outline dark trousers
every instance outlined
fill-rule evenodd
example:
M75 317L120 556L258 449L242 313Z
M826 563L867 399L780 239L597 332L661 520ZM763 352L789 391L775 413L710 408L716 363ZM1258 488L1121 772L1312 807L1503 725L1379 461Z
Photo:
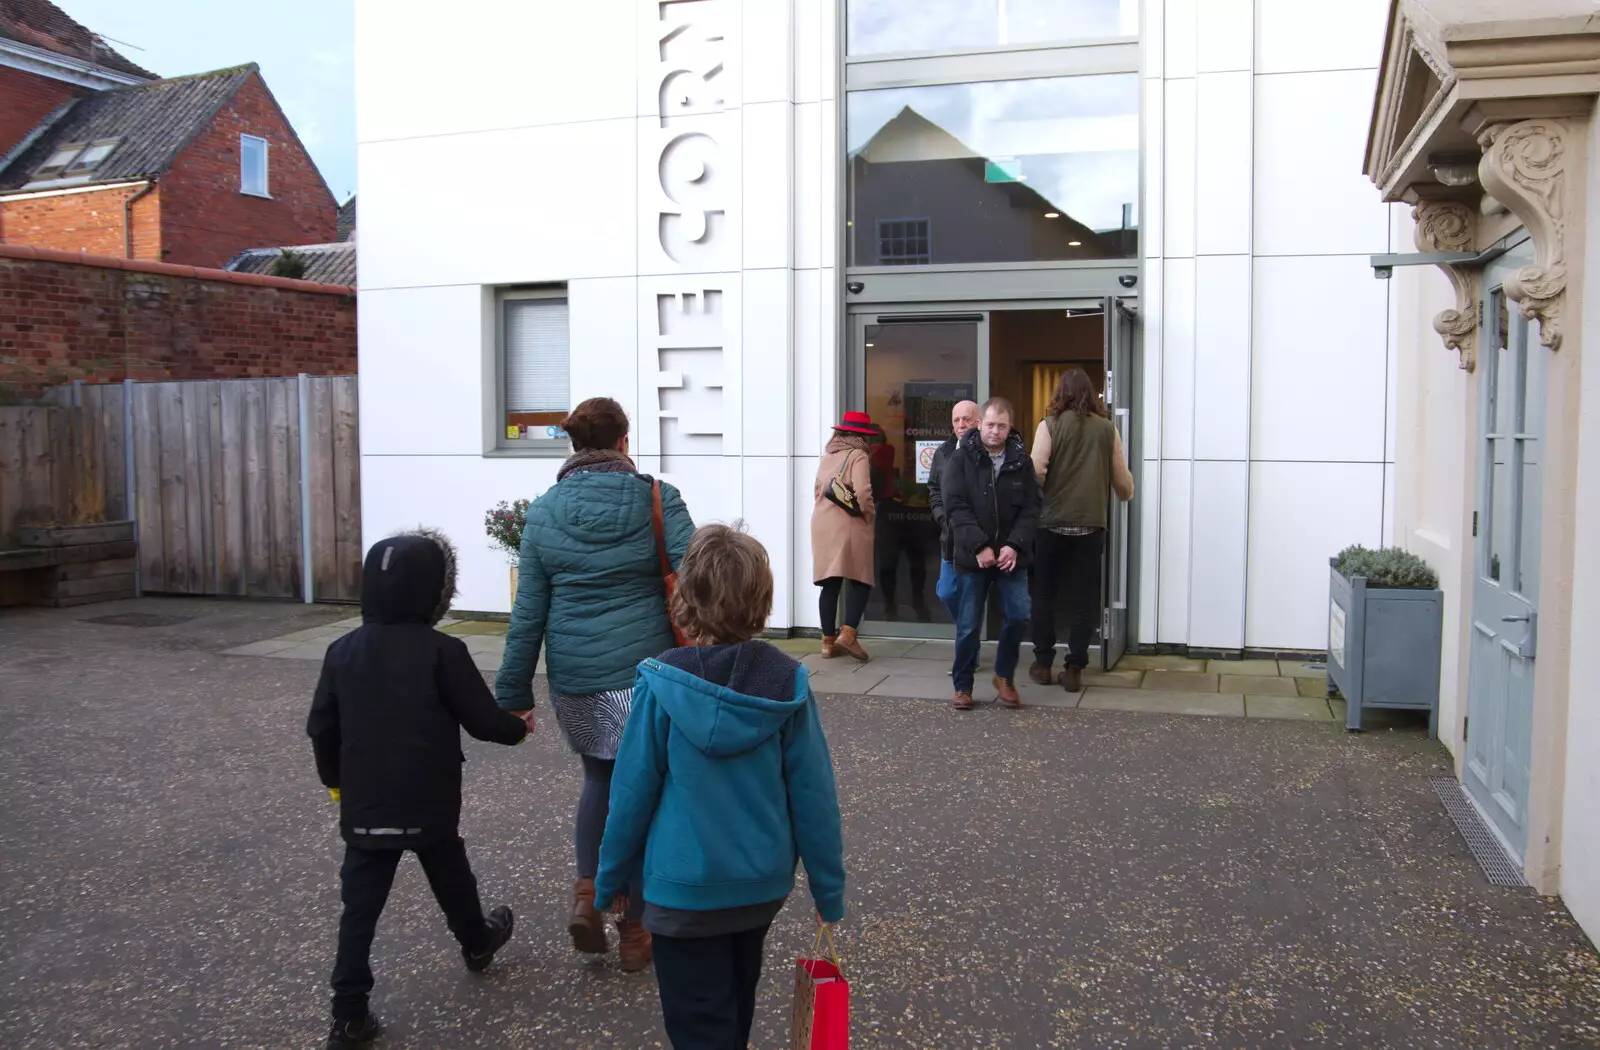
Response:
M746 1050L753 1021L756 993L761 974L764 942L769 926L707 938L652 937L653 953L665 1027L674 1050Z
M1101 596L1102 562L1106 533L1102 528L1082 536L1068 536L1041 529L1037 532L1032 577L1032 634L1036 663L1047 668L1052 664L1057 636L1057 603L1060 595L1065 593L1068 607L1068 654L1065 666L1088 667L1088 650L1102 615Z
M584 778L575 817L574 843L578 878L594 879L598 872L600 849L609 809L609 800L615 761L581 754ZM629 908L624 918L636 920L641 917L644 906L641 884L634 882L628 886Z
M331 982L333 990L332 1011L336 1020L358 1020L366 1015L373 977L370 967L370 949L403 849L365 849L348 845L341 870L341 896L344 908L340 924L337 954ZM476 881L470 866L462 839L454 837L414 849L452 932L465 951L476 954L486 948L491 937L481 907Z
M837 634L837 625L858 628L864 615L871 593L870 585L840 577L831 577L820 581L819 609L821 630L824 636L832 637ZM842 625L837 617L842 592L845 606Z

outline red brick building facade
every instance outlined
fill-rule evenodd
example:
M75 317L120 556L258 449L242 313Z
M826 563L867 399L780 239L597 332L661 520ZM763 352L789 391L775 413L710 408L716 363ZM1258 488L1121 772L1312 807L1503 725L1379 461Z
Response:
M48 250L0 246L0 388L13 395L31 396L44 387L80 379L88 381L243 378L312 374L355 374L357 367L356 299L351 287L100 256L84 256Z
M86 89L65 81L9 66L0 66L0 108L0 154L6 153L63 103L86 93Z
M110 89L80 99L0 172L0 243L220 268L241 251L259 246L322 243L336 240L337 203L253 64L233 69ZM51 170L52 157L97 143L111 151L87 174ZM265 194L247 184L242 155L244 136L265 141Z

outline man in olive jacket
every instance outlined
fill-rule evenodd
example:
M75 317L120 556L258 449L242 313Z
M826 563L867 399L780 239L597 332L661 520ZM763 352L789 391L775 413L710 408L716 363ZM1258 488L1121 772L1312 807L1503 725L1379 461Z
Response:
M1000 596L1002 625L996 658L994 683L1000 703L1013 708L1021 706L1013 680L1031 611L1027 575L1041 501L1038 483L1020 434L1013 428L1014 409L1005 398L992 398L983 406L981 426L963 437L941 475L941 497L949 530L952 561L956 570L956 650L952 673L955 709L970 710L974 675L981 644L982 615L991 586Z
M957 610L954 601L956 590L955 572L951 558L949 533L942 496L941 483L942 472L963 436L980 425L979 405L970 400L962 400L952 407L952 436L937 449L931 463L928 482L930 507L933 519L939 530L941 569L936 586L936 596L955 620Z

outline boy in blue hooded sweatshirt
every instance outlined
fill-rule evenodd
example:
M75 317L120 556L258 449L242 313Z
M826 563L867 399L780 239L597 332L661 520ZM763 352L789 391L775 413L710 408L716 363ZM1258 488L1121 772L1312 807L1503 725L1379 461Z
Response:
M739 528L713 524L697 530L681 563L671 616L692 644L641 663L617 759L596 884L596 908L626 907L622 892L642 872L643 922L651 934L665 1027L675 1050L743 1050L748 1043L766 933L794 886L797 861L804 862L818 917L829 924L841 920L845 913L841 825L832 765L805 667L756 637L763 630L772 605L774 584L766 549Z

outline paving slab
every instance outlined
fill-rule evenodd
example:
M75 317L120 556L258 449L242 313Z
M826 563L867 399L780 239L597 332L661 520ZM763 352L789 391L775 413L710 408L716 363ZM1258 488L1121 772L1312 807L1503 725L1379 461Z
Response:
M1295 678L1325 678L1326 672L1326 663L1285 660L1279 660L1278 664L1280 676Z
M1327 700L1299 697L1245 695L1245 713L1247 718L1333 722L1333 716Z
M1119 660L1114 669L1119 670L1136 670L1149 671L1153 670L1202 672L1206 670L1205 661L1172 655L1158 655L1126 654Z
M488 673L497 672L504 656L498 651L491 653L473 653L472 657L474 664L481 671Z
M953 694L953 687L948 677L921 676L900 674L887 676L871 689L866 691L866 695L932 699L942 698L949 699ZM974 696L983 699L992 699L993 691L985 679L980 678L975 681Z
M814 694L865 695L889 676L865 670L861 673L844 674L827 671L813 673L809 679Z
M1109 672L1085 670L1082 677L1085 687L1100 686L1112 688L1140 688L1147 672L1141 670L1123 669L1119 667Z
M445 633L462 636L485 635L496 635L503 636L509 631L509 623L500 621L465 620L455 622L439 628Z
M331 640L316 642L295 642L289 648L281 649L267 655L271 658L311 661L323 661Z
M859 641L873 659L905 657L921 643L916 640L860 637Z
M1043 686L1019 678L1016 683L1020 699L1025 707L1036 707L1052 709L1073 709L1078 707L1084 692L1069 693L1058 686ZM979 692L980 696L987 693Z
M1304 697L1317 697L1326 699L1328 697L1327 690L1328 683L1326 677L1316 678L1302 678L1298 677L1294 680L1300 695Z
M468 651L475 654L488 653L503 655L506 645L505 636L479 635L470 635L465 638Z
M1207 672L1237 676L1243 675L1271 677L1279 676L1278 661L1269 659L1262 660L1254 659L1242 660L1209 660L1206 667Z
M924 641L918 643L903 656L908 659L923 660L930 660L948 664L953 662L955 647L953 641ZM992 652L993 646L984 647Z
M1230 693L1252 694L1264 696L1297 697L1298 693L1294 679L1248 675L1220 674L1219 679L1219 693Z
M1183 671L1152 670L1146 673L1141 684L1142 689L1180 692L1211 693L1217 692L1219 687L1218 676L1214 674Z
M1098 687L1086 690L1078 709L1181 715L1244 717L1244 700L1242 695L1233 695L1147 689L1131 690Z

